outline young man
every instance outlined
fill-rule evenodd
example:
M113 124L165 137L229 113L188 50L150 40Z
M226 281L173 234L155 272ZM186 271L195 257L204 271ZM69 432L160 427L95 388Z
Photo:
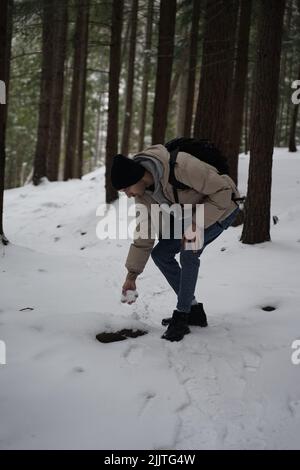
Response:
M162 338L171 341L180 341L189 331L189 325L207 326L207 320L202 303L197 303L194 295L200 263L200 256L205 247L215 239L233 223L239 211L237 204L233 201L232 196L239 197L239 193L233 180L227 175L220 175L216 168L184 152L178 152L175 170L175 175L177 180L187 185L190 189L178 190L178 204L204 205L204 244L200 249L192 250L186 248L189 241L186 231L181 238L171 237L167 239L159 236L159 240L154 248L155 238L150 234L146 237L141 237L137 235L140 231L143 220L138 223L133 243L131 244L125 265L128 271L122 290L124 296L128 290L136 290L136 278L142 273L150 255L177 295L177 304L172 317L163 319L162 324L168 327ZM163 145L153 145L130 158L120 155L115 156L112 164L111 175L112 184L117 190L122 191L130 198L134 196L136 204L143 204L147 209L147 224L151 228L151 205L172 205L176 203L172 185L169 182L169 162L170 154ZM180 253L180 267L175 258L176 253ZM196 226L193 218L191 227L195 233Z

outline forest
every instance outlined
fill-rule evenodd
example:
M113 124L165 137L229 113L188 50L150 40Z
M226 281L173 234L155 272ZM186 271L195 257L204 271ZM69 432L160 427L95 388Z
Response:
M230 177L238 184L238 155L242 151L251 153L248 190L244 213L239 223L245 222L241 239L245 243L258 243L269 239L272 152L274 147L288 147L290 152L295 152L299 137L298 112L299 103L292 102L293 85L300 77L299 58L300 0L208 0L131 0L98 1L92 0L1 0L1 81L6 87L6 105L1 105L1 161L0 190L21 186L30 182L38 186L43 178L54 181L78 178L102 165L106 166L106 202L112 202L119 196L111 185L109 173L113 156L119 152L126 155L139 151L153 143L162 143L176 136L205 138L215 143L230 162ZM6 239L1 222L2 241ZM264 191L257 192L256 187L263 187Z
M0 450L101 450L96 463L137 465L146 464L182 463L194 460L203 466L204 450L300 450L300 372L299 289L300 267L300 0L0 0ZM139 228L152 220L151 208L168 211L174 202L192 207L188 230L178 236L161 237L159 231L139 237ZM187 141L203 145L199 154L178 147L178 142ZM193 211L195 206L201 207L201 231ZM144 202L144 215L137 203Z

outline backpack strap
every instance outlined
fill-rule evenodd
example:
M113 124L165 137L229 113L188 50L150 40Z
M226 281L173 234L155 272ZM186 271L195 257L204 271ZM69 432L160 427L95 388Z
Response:
M172 185L173 189L174 198L176 203L179 203L178 193L177 189L183 189L183 190L187 189L191 189L190 187L181 182L176 179L175 175L175 171L176 161L179 150L178 146L177 148L171 151L170 154L169 165L170 169L169 176L169 183Z

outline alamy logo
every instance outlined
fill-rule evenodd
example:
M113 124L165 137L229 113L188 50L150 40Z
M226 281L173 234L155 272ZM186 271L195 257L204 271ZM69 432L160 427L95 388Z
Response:
M294 340L291 346L295 351L292 353L291 360L294 366L295 365L300 365L300 339L296 339L298 340Z
M300 104L300 80L295 80L294 82L293 80L291 87L297 90L292 94L292 98L291 99L293 104L298 105L296 104Z
M6 347L5 342L0 340L0 365L5 365L6 363Z
M0 81L0 104L6 104L6 89L5 82L1 80Z
M204 239L204 204L186 204L182 205L178 204L173 204L169 206L166 204L153 204L149 207L142 203L130 204L127 197L122 197L114 204L102 204L97 208L96 215L100 217L96 230L97 237L101 240L110 239L145 239L154 238L158 235L165 239L175 238L180 240L184 236L189 242L185 244L185 249L190 250L200 249L203 245Z

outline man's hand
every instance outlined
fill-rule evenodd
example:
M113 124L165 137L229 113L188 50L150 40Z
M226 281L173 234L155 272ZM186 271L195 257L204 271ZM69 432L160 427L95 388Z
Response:
M123 303L127 303L130 305L136 301L138 295L136 291L136 284L135 280L126 279L122 287L122 295L121 302Z
M199 229L194 221L193 221L191 225L187 228L184 234L181 242L184 249L192 250L195 254L201 247L200 233Z

